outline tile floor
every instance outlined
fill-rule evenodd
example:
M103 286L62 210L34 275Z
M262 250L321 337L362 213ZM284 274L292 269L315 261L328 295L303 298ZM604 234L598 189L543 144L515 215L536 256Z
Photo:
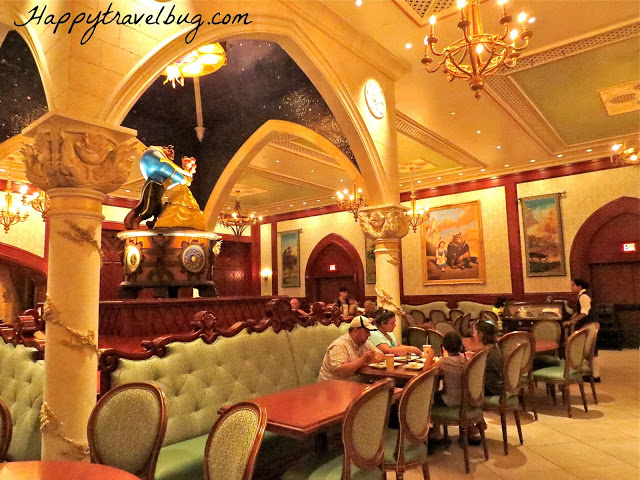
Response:
M470 446L471 473L465 474L462 452L455 436L448 452L441 447L430 456L430 480L502 480L640 480L640 350L621 351L600 351L602 383L596 385L599 404L594 405L589 386L585 385L589 411L584 413L578 387L571 387L572 419L567 418L566 408L559 403L555 408L545 394L544 386L540 385L536 392L536 401L539 417L537 423L529 413L521 414L524 445L519 445L516 429L512 415L508 425L509 455L504 456L499 415L484 414L488 425L487 435L491 458L486 462L481 447ZM421 473L416 469L405 474L405 480L423 479ZM450 429L450 433L457 433L456 429Z

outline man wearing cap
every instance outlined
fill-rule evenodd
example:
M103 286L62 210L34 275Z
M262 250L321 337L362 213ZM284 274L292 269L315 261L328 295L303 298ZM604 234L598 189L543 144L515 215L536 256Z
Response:
M348 332L331 343L324 357L320 372L317 381L334 379L345 380L357 380L356 373L360 368L375 361L380 361L384 360L384 354L376 347L368 341L370 332L378 330L367 317L361 315L356 317L351 321Z

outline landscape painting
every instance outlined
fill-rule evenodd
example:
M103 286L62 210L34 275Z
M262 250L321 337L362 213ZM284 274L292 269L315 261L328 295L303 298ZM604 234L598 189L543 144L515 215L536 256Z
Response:
M422 224L421 236L422 240L422 253L423 285L437 284L485 283L485 264L482 233L481 210L479 200L460 204L435 207L429 209L429 219Z
M566 269L564 253L564 246L559 194L520 198L527 271L527 276L566 276Z
M293 231L285 232L280 233L281 243L281 254L282 276L281 286L284 288L289 287L300 287L300 269L299 252L300 248L299 243L299 233L298 229Z

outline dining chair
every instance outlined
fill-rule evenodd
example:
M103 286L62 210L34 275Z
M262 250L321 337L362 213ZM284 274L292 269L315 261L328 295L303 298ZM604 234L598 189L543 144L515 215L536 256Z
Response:
M429 432L431 408L438 378L439 370L437 366L433 366L408 382L405 386L398 405L399 428L396 435L389 435L393 430L387 432L383 466L383 471L394 471L398 480L403 480L405 471L421 466L424 480L430 479L427 458L428 453L426 444Z
M434 351L434 356L442 356L443 352L442 348L443 338L443 334L436 330L430 329L426 329L427 337L427 344L431 345Z
M424 328L415 326L410 326L407 330L407 342L409 345L414 346L422 350L423 345L428 344L427 332Z
M541 320L535 322L531 330L531 333L534 337L536 341L552 341L559 345L561 340L562 328L559 322L551 320ZM556 349L555 353L549 354L535 354L534 361L534 365L536 369L542 368L550 366L555 366L559 365L560 359L558 356L558 352Z
M585 412L588 411L584 389L582 368L584 360L584 352L588 333L586 329L582 329L573 333L567 340L565 347L565 359L560 361L559 365L538 369L533 372L533 378L536 382L540 381L552 386L557 385L561 387L564 401L567 407L568 417L571 419L570 384L578 384L579 386Z
M598 404L595 387L594 376L594 370L593 365L598 334L601 325L597 322L593 322L586 325L583 329L587 330L587 339L585 344L584 359L582 370L583 375L589 378L595 405Z
M326 480L379 480L383 474L382 470L385 448L385 438L394 388L394 380L386 378L370 386L358 397L352 401L346 412L342 427L342 454L332 451L317 453L304 457L282 475L281 480L321 479Z
M13 427L12 415L7 405L0 399L0 464L6 460L6 455L11 442Z
M467 313L461 317L460 322L460 327L459 334L463 337L472 337L472 331L471 314Z
M461 406L450 406L432 405L431 418L432 422L443 425L446 446L448 442L448 426L456 426L460 427L462 445L466 472L470 471L468 448L467 441L468 429L475 424L479 430L486 460L490 459L484 431L484 418L482 409L484 394L484 380L487 357L490 348L485 347L475 353L466 365L461 379L463 395Z
M92 462L115 467L133 474L144 480L153 480L158 456L167 429L167 411L165 395L157 386L147 383L127 383L111 389L100 399L91 412L88 424L88 440Z
M451 309L449 312L449 319L452 324L454 324L457 319L462 317L465 313L459 309Z
M204 480L215 480L219 479L232 480L252 480L257 455L265 432L267 420L267 412L265 408L249 402L242 402L232 406L218 418L209 434L204 453Z
M410 312L411 316L415 319L417 325L427 323L427 318L423 312L419 310L411 310Z
M429 315L429 319L430 323L434 326L438 324L436 323L443 322L447 322L447 317L444 311L436 309L430 311Z
M519 408L520 378L526 350L530 348L528 341L527 342L518 344L505 355L503 352L503 390L500 396L484 396L483 409L490 411L498 411L500 415L503 438L503 442L505 455L508 455L507 428L506 419L506 415L509 411L513 412L514 417L517 428L520 444L523 444L523 438L518 408Z
M443 336L450 332L455 332L456 330L454 326L450 323L447 321L443 321L445 322L439 322L435 325L434 329L438 332Z
M495 312L487 310L484 310L480 312L479 319L492 322L497 326L498 324L499 318L497 314Z
M525 387L527 388L535 421L538 420L534 397L535 387L533 379L533 361L535 353L535 339L531 333L523 331L514 331L505 335L498 340L498 346L504 358L521 343L527 344L523 357L522 368L520 373L521 397L523 411L526 411L525 391Z

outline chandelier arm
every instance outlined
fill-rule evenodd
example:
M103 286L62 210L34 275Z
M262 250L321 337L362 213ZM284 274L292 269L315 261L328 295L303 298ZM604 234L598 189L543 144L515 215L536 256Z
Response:
M468 72L460 67L460 66L464 61L468 52L465 48L460 59L457 61L453 58L453 54L447 56L451 59L450 65L451 63L451 68L455 69L455 71L449 69L450 74L459 78L471 78L472 75Z
M436 42L429 42L428 45L431 52L434 56L441 57L445 55L445 53L446 49L440 52L437 52L434 46L434 43Z
M487 69L491 63L491 61L495 56L495 52L493 48L492 48L488 59L486 63L481 69L479 73L480 75L484 75L487 70Z

